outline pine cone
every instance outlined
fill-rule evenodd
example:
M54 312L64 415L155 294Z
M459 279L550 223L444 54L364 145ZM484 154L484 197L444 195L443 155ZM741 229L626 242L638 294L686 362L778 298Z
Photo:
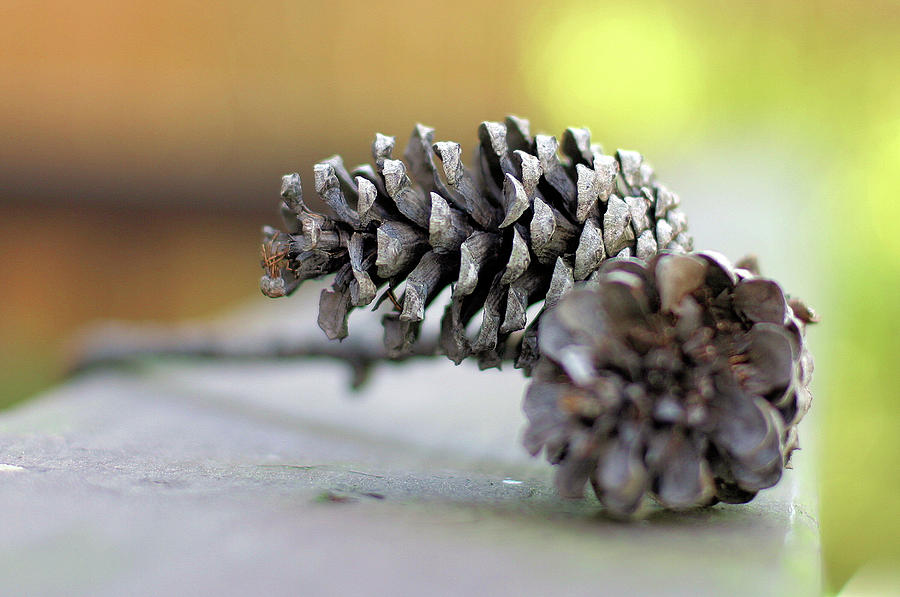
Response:
M813 312L797 299L788 300L777 283L745 268L755 268L755 261L744 261L737 269L718 254L658 255L646 263L629 258L606 261L586 288L573 290L541 319L539 338L541 355L523 405L529 422L523 443L534 456L543 449L548 460L557 466L556 483L561 496L582 497L587 480L611 514L630 515L640 507L648 493L667 509L681 509L721 502L742 503L778 481L797 443L797 424L810 406L809 383L813 366L804 344L805 325L816 320Z
M462 165L460 144L433 141L433 129L417 125L401 160L392 159L395 138L377 134L371 149L376 167L362 166L349 173L337 155L315 166L315 190L332 212L329 216L311 211L303 201L299 174L284 176L281 195L286 232L264 229L262 292L273 298L292 293L302 281L335 273L333 286L321 293L318 324L332 340L346 337L348 310L390 298L397 310L384 316L385 344L393 358L406 355L415 341L427 306L444 287L453 284L452 296L441 325L441 348L455 363L476 354L482 367L496 366L507 357L528 370L537 358L537 316L529 324L525 309L543 300L547 309L577 281L590 279L607 257L636 256L647 260L661 250L684 253L693 245L676 195L655 181L652 170L637 152L620 150L613 156L605 155L599 146L591 144L587 129L568 128L562 138L562 161L555 137L530 135L527 121L509 116L504 123L482 122L471 170ZM466 326L481 311L479 332L467 336ZM405 283L402 296L397 300L394 290Z

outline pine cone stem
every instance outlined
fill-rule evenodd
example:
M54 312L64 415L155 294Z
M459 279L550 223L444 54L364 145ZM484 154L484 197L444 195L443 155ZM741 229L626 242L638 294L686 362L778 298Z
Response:
M208 326L152 326L145 324L116 323L99 326L88 331L77 344L69 371L72 375L100 367L125 364L148 358L185 358L242 362L278 360L315 359L329 359L348 365L353 373L351 386L358 389L365 383L373 367L380 363L397 360L396 355L390 355L385 347L377 343L365 342L350 342L334 343L325 338L317 339L313 337L275 339L244 337L233 332L218 332ZM438 337L419 337L416 343L403 355L402 360L435 356L438 352Z

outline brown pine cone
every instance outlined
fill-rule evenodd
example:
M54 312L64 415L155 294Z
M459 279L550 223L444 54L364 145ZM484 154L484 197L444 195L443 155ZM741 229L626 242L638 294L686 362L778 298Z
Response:
M582 497L588 480L602 503L615 515L633 515L650 495L666 508L681 509L721 502L740 503L751 500L759 490L775 485L797 444L797 424L811 404L809 385L813 364L804 344L805 324L816 321L815 314L799 300L786 298L779 284L748 269L756 266L750 260L735 268L716 253L657 256L646 262L629 258L605 261L591 283L566 295L541 321L539 335L541 355L523 405L529 422L523 443L533 455L543 451L550 462L557 465L556 482L561 496Z
M272 298L288 295L304 280L335 274L333 287L322 292L318 322L330 339L346 337L349 310L390 299L397 309L383 318L387 351L396 358L407 355L416 339L426 308L448 284L454 288L442 322L441 349L457 363L474 354L484 368L511 358L528 371L537 357L536 320L528 322L526 308L543 300L548 308L577 281L589 279L609 256L636 256L647 260L662 249L681 253L692 248L677 196L655 181L652 170L637 152L620 150L613 156L605 155L584 129L568 128L559 144L553 136L530 135L527 121L509 116L505 122L482 122L471 170L463 166L458 142L434 142L432 129L418 124L404 153L405 161L393 159L394 138L378 134L371 148L375 166L361 166L349 173L337 155L315 166L315 190L332 213L314 213L303 201L299 174L285 175L281 192L286 230L264 229L261 291ZM470 321L480 314L481 321L475 334L465 333Z

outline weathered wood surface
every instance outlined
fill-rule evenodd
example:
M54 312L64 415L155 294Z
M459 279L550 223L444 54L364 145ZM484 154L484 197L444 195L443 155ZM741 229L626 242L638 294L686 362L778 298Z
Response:
M518 371L486 372L441 360L378 368L363 394L350 394L345 369L329 362L232 364L160 363L87 374L0 418L0 595L734 595L819 595L820 572L815 504L806 473L814 466L807 451L796 454L795 471L747 506L721 506L681 514L659 513L630 525L605 518L592 498L579 503L556 498L547 465L526 455L518 442L523 420L518 405L525 383Z

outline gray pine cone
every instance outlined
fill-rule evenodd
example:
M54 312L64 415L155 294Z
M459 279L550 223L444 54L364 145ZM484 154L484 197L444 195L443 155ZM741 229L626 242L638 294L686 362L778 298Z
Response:
M543 450L548 460L558 466L555 479L561 496L582 497L587 481L611 514L626 516L636 512L649 494L667 509L681 509L721 502L740 503L751 500L759 490L775 485L797 444L797 424L809 407L812 360L804 345L805 326L817 318L800 300L786 298L779 284L756 273L755 261L747 260L735 267L716 253L659 255L648 260L615 259L604 262L587 287L571 291L541 319L539 338L541 355L523 405L529 423L523 443L534 456Z
M284 176L281 194L286 231L264 228L260 289L270 298L291 294L302 281L335 273L333 286L321 293L318 323L330 339L346 337L348 310L390 299L396 310L383 317L387 353L398 358L407 354L415 341L427 306L443 288L452 283L452 297L443 318L440 345L445 354L457 363L474 354L482 367L496 366L509 357L528 371L537 358L537 317L528 323L525 309L543 300L547 309L578 281L592 278L608 256L651 258L659 251L686 252L693 246L677 196L654 180L653 172L638 152L620 150L612 157L591 143L587 129L567 128L560 144L553 136L530 135L527 121L509 116L504 122L482 122L471 169L463 167L459 143L434 141L432 128L417 125L404 152L405 161L392 158L395 138L377 134L372 149L375 167L365 165L348 172L338 155L315 165L315 190L331 211L330 215L312 212L303 201L299 174ZM481 312L478 332L468 336L466 326ZM403 285L399 300L394 290Z

